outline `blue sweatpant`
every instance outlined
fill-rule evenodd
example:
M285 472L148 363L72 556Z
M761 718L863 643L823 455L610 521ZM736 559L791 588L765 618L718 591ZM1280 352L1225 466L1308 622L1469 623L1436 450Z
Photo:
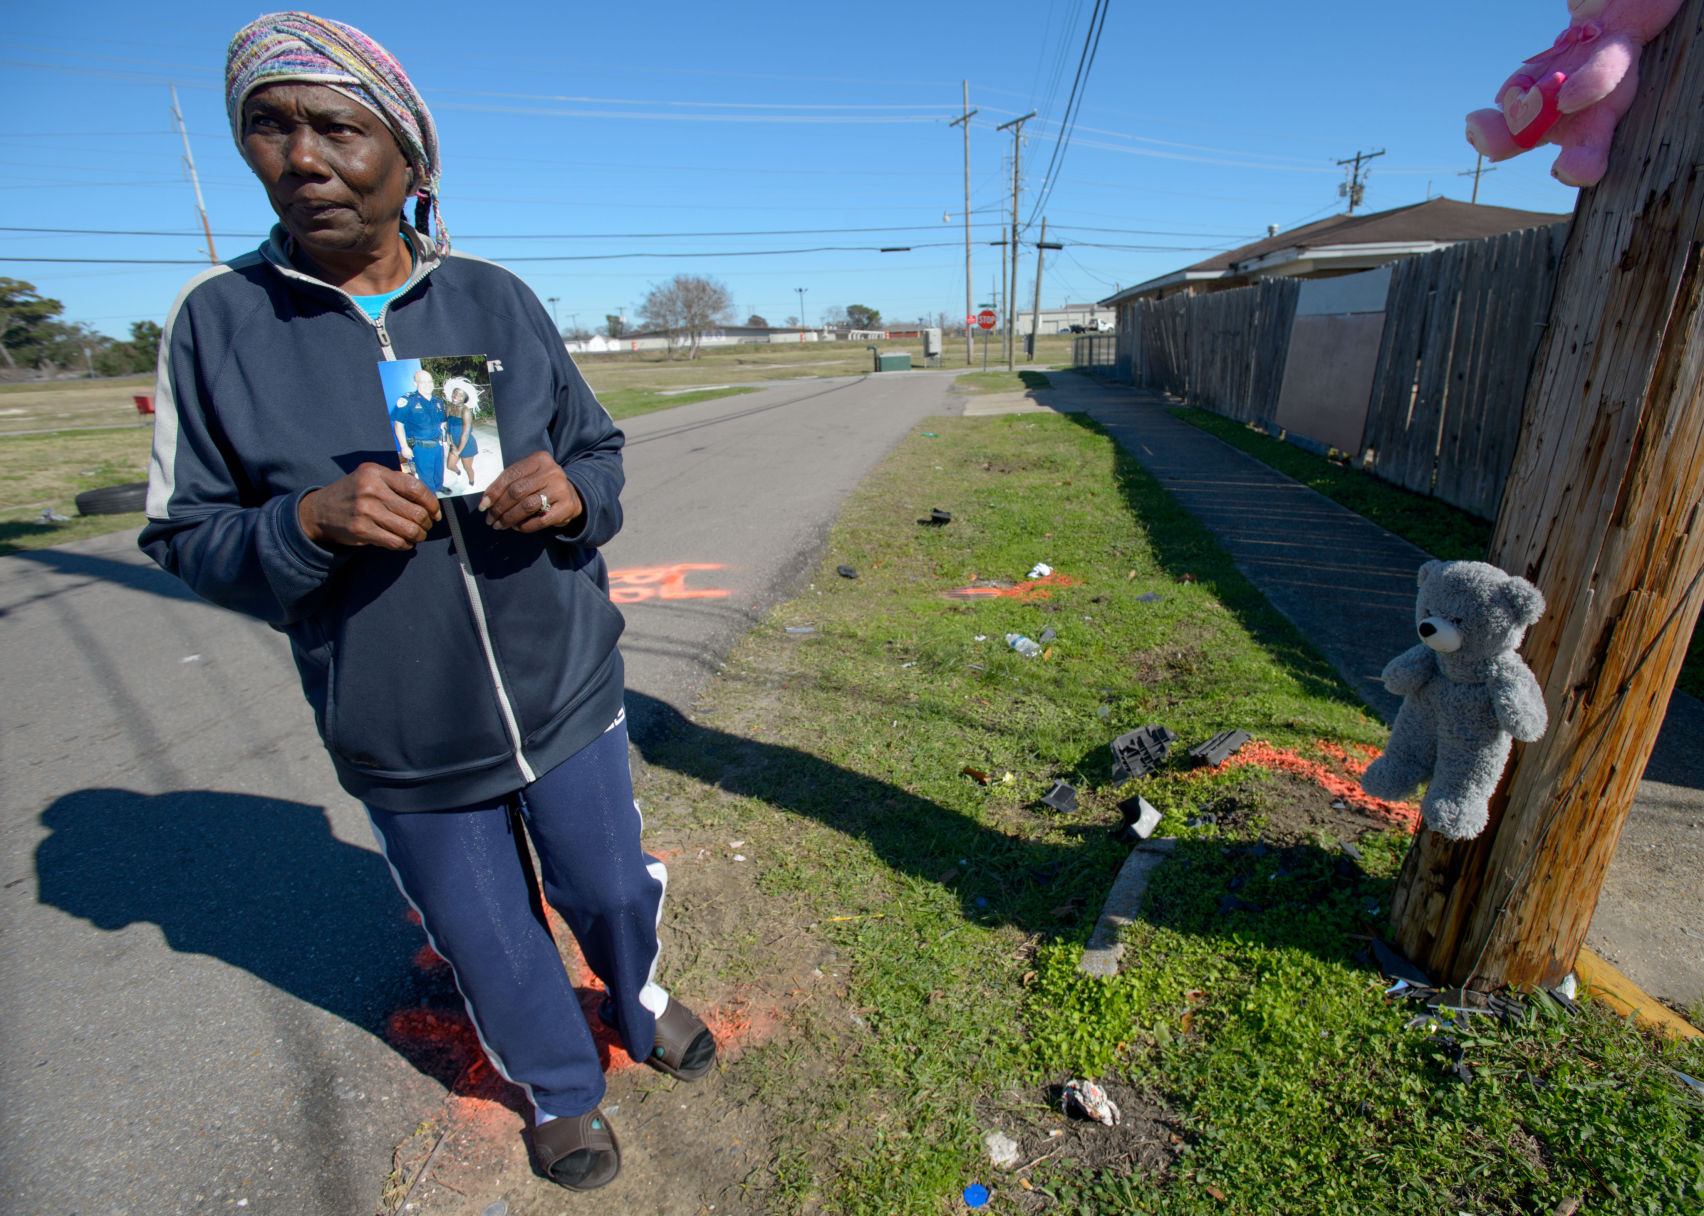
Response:
M501 1075L523 1088L536 1108L552 1116L575 1117L599 1105L605 1083L595 1043L533 890L524 836L532 839L541 863L543 895L569 925L588 965L612 995L620 1037L631 1056L643 1060L653 1048L655 1017L667 1008L668 995L653 982L658 948L656 929L666 883L665 866L640 848L640 815L632 796L626 728L619 720L583 750L505 800L447 811L396 813L368 807L375 834L403 895L419 914L432 947L449 964L484 1049Z

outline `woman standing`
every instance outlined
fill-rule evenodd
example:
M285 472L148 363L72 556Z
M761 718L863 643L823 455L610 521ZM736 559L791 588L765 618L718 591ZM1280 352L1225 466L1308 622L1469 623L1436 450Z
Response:
M712 1068L716 1046L703 1022L654 983L664 867L642 851L627 762L619 613L609 601L601 546L619 530L622 435L585 385L537 297L507 270L453 253L436 209L440 154L431 114L396 60L357 29L300 12L262 16L234 36L225 84L233 136L281 221L260 250L198 275L182 291L165 326L143 549L201 596L284 629L340 782L365 805L396 881L454 974L482 1043L499 1071L524 1089L536 1109L533 1145L540 1170L570 1189L601 1187L619 1170L619 1144L598 1107L604 1088L596 1047L528 882L527 839L541 856L543 894L562 915L610 996L604 1014L633 1057L686 1080ZM482 351L505 409L499 423L504 451L530 453L507 466L480 496L442 500L395 465L396 441L379 386L378 360ZM417 197L414 228L401 220L407 196Z

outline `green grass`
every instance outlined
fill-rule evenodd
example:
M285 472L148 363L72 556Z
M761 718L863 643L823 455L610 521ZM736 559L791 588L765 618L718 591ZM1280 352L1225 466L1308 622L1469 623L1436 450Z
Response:
M673 391L666 394L640 388L628 388L618 389L599 395L599 399L612 418L618 420L687 404L758 391L754 386L717 386L695 391Z
M77 517L74 496L85 490L146 480L152 427L145 425L114 429L78 430L6 437L11 459L0 471L0 555L42 548L141 525L142 513ZM69 523L47 524L39 522L44 506L72 519Z
M1561 1197L1583 1196L1587 1211L1683 1212L1704 1203L1704 1107L1669 1080L1661 1065L1704 1073L1704 1047L1660 1047L1613 1017L1562 1018L1540 1007L1525 1025L1452 1031L1477 1079L1469 1086L1449 1078L1441 1035L1404 1027L1414 1008L1384 1004L1379 978L1351 958L1387 896L1407 841L1399 833L1362 838L1363 864L1346 878L1324 842L1287 849L1282 862L1233 851L1239 833L1183 823L1216 783L1168 773L1114 788L1106 740L1143 722L1163 722L1191 741L1234 724L1281 745L1381 743L1384 735L1333 671L1236 571L1219 546L1093 424L1067 415L928 420L849 501L813 586L740 644L690 720L642 745L647 798L664 788L708 830L742 837L758 869L752 945L729 949L738 976L801 936L846 987L801 1012L791 1035L746 1057L740 1076L779 1124L773 1162L759 1188L770 1212L940 1213L971 1180L993 1188L992 1212L1030 1211L1035 1200L981 1158L981 1136L1001 1113L1045 1120L1045 1085L1087 1071L1158 1093L1184 1126L1183 1156L1158 1177L1060 1156L1026 1175L1060 1212L1548 1212ZM1181 853L1160 869L1119 978L1079 975L1074 963L1126 849L1109 839L1117 800L1138 789L1162 810ZM1077 581L1033 602L943 596L978 579L1017 583L1036 560ZM1036 636L1049 625L1059 634L1048 657L1025 660L1003 643L1007 631ZM1079 809L1061 816L1035 803L1056 777L1079 788ZM1237 877L1269 910L1219 916L1218 901ZM916 525L934 505L954 512L944 529ZM993 776L985 787L960 773L967 764Z
M1239 422L1197 408L1180 406L1169 411L1175 416L1206 431L1441 559L1483 561L1488 549L1493 525L1434 498L1416 494L1346 465L1312 453Z
M967 393L990 393L1013 392L1046 388L1051 386L1051 381L1044 372L1025 369L1010 372L1004 371L969 372L958 376L954 382L954 390Z

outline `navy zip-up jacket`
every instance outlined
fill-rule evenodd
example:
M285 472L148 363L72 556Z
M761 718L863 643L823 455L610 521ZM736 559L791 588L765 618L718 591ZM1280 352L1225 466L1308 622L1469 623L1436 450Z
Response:
M307 698L342 785L356 798L392 812L447 809L502 797L573 755L607 728L622 710L623 673L617 642L625 622L607 595L607 572L597 549L620 529L623 436L582 379L537 297L507 269L454 252L442 260L409 228L418 261L404 289L374 323L346 293L293 268L278 227L261 250L204 272L187 285L172 308L162 339L143 551L205 599L265 621L288 634ZM377 364L386 358L486 355L502 450L508 461L540 449L553 453L580 495L585 511L567 532L493 531L476 510L477 495L443 499L443 517L413 551L323 548L303 533L297 509L302 496L369 462L400 467Z

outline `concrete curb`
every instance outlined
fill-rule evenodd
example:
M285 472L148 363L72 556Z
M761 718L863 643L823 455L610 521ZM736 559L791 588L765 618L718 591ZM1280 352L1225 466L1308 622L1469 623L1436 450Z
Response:
M1133 849L1123 864L1107 898L1078 968L1089 975L1116 976L1124 947L1119 939L1121 929L1135 919L1153 871L1176 849L1177 841L1173 837L1143 841Z

